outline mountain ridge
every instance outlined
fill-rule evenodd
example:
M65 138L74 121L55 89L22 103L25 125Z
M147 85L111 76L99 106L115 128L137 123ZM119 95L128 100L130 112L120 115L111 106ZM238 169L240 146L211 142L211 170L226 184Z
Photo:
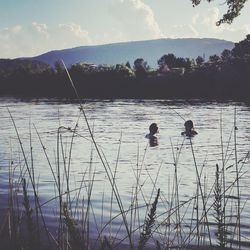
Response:
M205 55L205 59L214 54L220 55L224 49L231 49L234 47L234 43L229 41L213 38L162 38L162 39L122 42L97 45L79 46L72 48L68 48L60 50L53 50L34 57L30 57L29 59L38 60L49 64L53 66L57 60L63 59L67 66L75 63L82 62L97 64L116 64L130 62L131 66L136 58L143 58L152 67L156 67L158 59L165 54L172 53L178 57L191 58L195 59L196 57Z

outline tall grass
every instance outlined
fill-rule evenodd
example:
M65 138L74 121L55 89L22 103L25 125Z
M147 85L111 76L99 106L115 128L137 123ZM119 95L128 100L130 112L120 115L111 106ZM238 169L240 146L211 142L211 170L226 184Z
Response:
M189 148L192 153L197 181L197 189L192 197L185 201L181 201L179 194L181 181L178 176L178 168L184 140L176 148L171 141L173 160L173 174L166 182L166 187L162 187L160 192L158 180L162 167L161 163L153 176L146 166L147 162L146 157L148 148L144 149L144 153L140 158L138 150L134 174L135 185L131 194L131 203L126 205L126 209L120 209L118 213L113 210L116 206L113 195L115 192L119 192L116 176L119 165L119 160L122 149L122 139L119 140L116 162L113 168L111 186L116 185L117 189L110 188L111 193L103 193L105 197L109 197L109 220L99 224L100 218L92 204L92 197L95 180L96 167L93 162L95 148L92 144L89 163L83 173L78 186L73 186L71 170L75 136L81 135L76 130L76 126L72 129L62 126L57 130L56 157L53 165L40 134L34 125L35 131L53 180L56 192L53 198L43 203L40 202L39 182L36 182L35 159L33 154L32 137L30 132L29 153L24 150L22 139L18 137L19 144L21 148L22 156L20 162L21 168L13 167L12 161L9 168L9 211L6 217L8 222L1 231L5 231L5 241L15 242L8 245L12 249L32 249L32 246L37 246L36 249L49 247L53 249L119 249L124 247L134 249L154 248L161 249L178 248L180 249L195 246L202 248L240 246L239 229L239 218L244 207L238 201L238 196L233 194L237 189L244 174L243 168L247 160L247 156L243 159L237 160L238 168L238 173L230 184L225 185L224 180L225 172L231 170L233 166L227 166L226 155L230 155L226 149L224 156L224 165L220 168L216 165L214 184L207 190L207 179L204 174L204 182L201 181L206 160L199 171L195 156L195 150L192 140L189 144ZM49 229L46 218L43 214L43 206L53 201L57 203L57 210L58 228L54 229ZM119 239L121 229L126 227L130 230L123 238ZM145 193L144 186L146 180L151 186L153 191ZM101 149L103 161L111 172L111 168L103 151ZM99 234L96 239L92 236L93 226ZM22 198L17 195L17 190L22 187ZM102 206L104 207L107 199L102 199ZM119 219L120 227L116 226ZM17 126L15 132L19 135ZM234 215L235 211L237 215L234 221ZM25 234L21 233L25 227ZM67 138L71 138L68 143ZM16 184L14 180L19 180ZM164 195L169 192L169 196Z
M158 189L157 194L148 214L147 218L144 224L142 234L141 232L139 242L138 249L140 250L144 249L148 240L152 235L152 227L154 226L155 220L156 210L159 197L160 193L160 189Z

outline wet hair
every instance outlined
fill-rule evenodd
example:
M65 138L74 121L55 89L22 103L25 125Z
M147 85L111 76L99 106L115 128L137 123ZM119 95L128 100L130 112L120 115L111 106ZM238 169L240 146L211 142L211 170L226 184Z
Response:
M158 129L158 127L156 123L152 123L149 127L149 130L151 134L153 134L157 133Z
M184 126L190 128L191 130L194 126L192 120L187 120L184 124Z

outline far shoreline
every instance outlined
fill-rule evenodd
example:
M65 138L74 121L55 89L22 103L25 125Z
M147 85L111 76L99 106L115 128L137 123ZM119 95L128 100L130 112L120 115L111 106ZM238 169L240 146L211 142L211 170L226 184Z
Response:
M157 76L140 79L135 77L113 78L105 78L96 76L88 79L84 77L76 77L72 76L78 94L81 99L108 99L112 100L117 99L133 99L137 100L146 99L159 99L164 100L168 99L173 100L179 99L186 100L192 100L197 99L207 101L249 101L248 95L250 87L248 83L250 76L249 71L248 75L242 75L238 77L230 77L226 75L223 78L219 75L207 75L191 73L183 75ZM71 101L77 98L73 88L66 74L54 75L45 78L38 75L17 80L13 79L8 79L1 83L0 88L0 96L5 97L26 99L43 98L69 99Z

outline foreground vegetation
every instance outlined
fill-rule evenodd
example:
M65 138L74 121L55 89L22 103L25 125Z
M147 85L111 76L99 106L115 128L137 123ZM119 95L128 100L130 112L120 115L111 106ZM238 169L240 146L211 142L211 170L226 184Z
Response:
M205 61L202 55L195 60L187 58L178 58L171 54L163 55L158 61L158 69L151 69L143 58L137 58L132 67L128 61L126 64L108 65L96 65L85 63L79 63L71 65L68 69L74 81L79 92L79 96L85 98L208 98L212 99L219 98L249 100L248 96L250 72L250 34L246 39L236 44L232 50L224 50L220 56L216 55L210 56L209 60ZM8 95L26 97L74 97L74 92L71 87L67 85L67 76L61 61L55 62L54 67L37 61L30 61L25 59L7 60L2 59L0 62L0 91L1 95Z
M10 157L7 204L1 225L0 237L2 249L170 249L234 249L249 248L250 241L243 232L242 214L250 196L244 197L241 191L243 178L246 173L249 162L249 151L242 159L238 156L236 110L230 137L223 141L222 120L221 123L221 156L214 168L214 179L209 181L213 185L209 185L203 170L206 166L206 160L202 166L197 165L194 147L191 138L184 138L181 144L172 147L173 158L168 160L172 162L173 170L167 182L168 188L160 186L158 182L161 164L154 171L154 175L145 167L146 149L141 161L136 163L131 174L134 182L130 203L124 203L119 188L119 179L116 178L122 144L120 139L117 151L117 159L114 166L110 165L100 146L97 142L82 105L80 103L80 112L74 127L59 126L56 130L56 140L55 159L50 159L42 136L34 125L35 135L30 132L29 145L25 145L16 126L15 118L9 113L15 131L21 154L18 161ZM179 171L179 160L182 154L184 139L189 141L188 147L193 158L193 167L196 178L196 186L189 198L184 200L180 198L181 183ZM44 154L44 165L50 170L53 181L54 195L51 200L43 200L43 188L39 181L40 175L36 169L36 163L33 151L34 136L38 138L40 145L40 154ZM105 221L102 214L95 211L94 203L93 190L97 184L95 180L95 170L97 160L93 157L94 153L107 177L110 188L103 194L102 207L109 200L108 208L110 212ZM72 179L71 172L74 146L79 138L92 146L89 162L84 165L84 170L80 177L81 181L71 185ZM78 132L78 125L80 116L84 118L89 135L87 139ZM145 173L151 184L151 191L147 193L144 188ZM92 235L92 231L97 231L97 235ZM233 179L229 179L229 172ZM48 212L47 204L50 204Z

